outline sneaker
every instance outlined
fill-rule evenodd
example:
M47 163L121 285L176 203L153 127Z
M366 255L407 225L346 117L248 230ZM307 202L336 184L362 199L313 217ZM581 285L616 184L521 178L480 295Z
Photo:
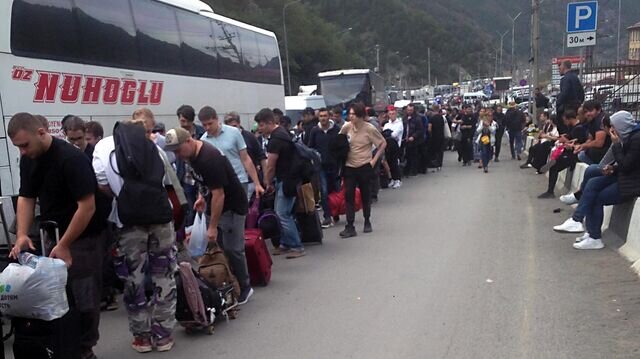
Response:
M497 163L500 162L499 158L495 158L495 162Z
M139 353L144 353L151 352L153 349L152 343L150 338L146 336L134 336L134 340L131 345L133 349Z
M549 169L555 165L556 164L556 160L549 160L545 165L541 167L540 171L541 173L545 173L549 171Z
M567 205L571 205L576 204L579 202L573 193L568 194L564 195L563 195L559 197L560 201L565 204Z
M354 227L352 226L347 225L343 231L339 233L339 236L342 238L348 238L357 236L357 233Z
M288 259L294 259L302 257L306 255L306 251L305 253L304 249L298 250L293 250L293 249L289 251L285 258Z
M568 218L563 224L556 226L553 227L553 230L558 232L571 233L579 233L584 232L584 228L582 223L576 221L572 219L574 218Z
M370 222L368 221L366 221L364 225L363 232L364 233L370 233L374 230L372 230L372 226Z
M101 311L114 311L118 309L119 307L116 296L112 296L101 302Z
M538 196L539 199L550 199L555 198L555 196L553 192L545 192Z
M254 294L254 292L253 288L249 286L242 289L240 295L238 299L238 303L239 305L243 305L247 303L248 302L250 297Z
M484 173L488 173L488 168L484 168Z
M174 340L170 335L169 337L161 338L157 340L156 345L156 350L159 352L164 352L169 351L173 348L174 344Z
M585 232L582 236L578 237L575 239L574 243L578 243L590 237L590 234L587 232Z
M528 163L523 163L525 164L520 165L520 169L526 169L531 167L532 166Z
M402 182L400 180L396 180L394 184L391 188L396 189L398 189L402 186Z
M590 249L600 249L604 248L604 245L601 239L594 239L590 237L589 237L578 243L574 243L573 246L576 249L581 249L585 250Z
M280 246L279 247L275 249L272 253L275 257L276 256L288 253L290 250L288 247Z
M329 228L333 226L334 224L334 222L332 218L330 216L329 218L325 218L323 222L321 224L322 228Z
M388 186L388 188L394 188L394 186L396 182L396 180L390 180Z

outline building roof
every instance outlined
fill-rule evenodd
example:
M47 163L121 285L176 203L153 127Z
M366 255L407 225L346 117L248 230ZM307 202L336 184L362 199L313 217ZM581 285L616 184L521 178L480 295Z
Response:
M637 23L627 28L627 30L629 30L640 29L640 22Z

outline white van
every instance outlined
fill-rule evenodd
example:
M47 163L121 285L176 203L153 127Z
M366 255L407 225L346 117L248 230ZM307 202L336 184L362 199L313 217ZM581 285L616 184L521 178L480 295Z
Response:
M285 114L290 117L292 121L292 125L296 125L299 120L301 120L303 110L308 107L312 108L315 110L322 108L326 106L323 95L303 95L299 96L285 96Z

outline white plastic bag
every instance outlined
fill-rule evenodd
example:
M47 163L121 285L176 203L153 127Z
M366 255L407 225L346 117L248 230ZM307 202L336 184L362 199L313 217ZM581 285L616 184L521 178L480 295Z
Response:
M195 217L193 226L191 226L191 234L188 246L188 250L192 257L198 257L203 256L205 252L208 244L207 227L205 215L201 213L197 213Z
M20 264L12 263L0 274L0 310L4 315L16 317L38 319L48 321L60 318L68 312L69 308L65 287L67 282L67 269L65 264L62 260L44 257L39 257L29 253L22 253L19 257Z

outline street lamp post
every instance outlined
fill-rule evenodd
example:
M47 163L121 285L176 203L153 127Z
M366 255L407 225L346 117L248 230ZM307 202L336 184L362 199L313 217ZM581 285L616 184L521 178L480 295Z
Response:
M288 89L288 93L290 96L292 92L291 87L290 64L289 57L288 44L286 24L286 9L291 5L301 2L301 0L294 0L287 3L283 6L283 20L284 38L285 50L285 54L287 65L287 73Z
M510 72L512 77L513 77L514 69L514 60L515 54L514 50L515 34L515 23L518 18L522 15L522 12L520 12L514 17L510 17L512 16L508 15L509 18L512 22L512 29L511 50L511 65Z
M503 49L503 44L504 36L506 36L509 32L509 30L508 30L503 33L497 32L500 37L500 54L499 69L499 73L503 72L502 71L502 67Z

